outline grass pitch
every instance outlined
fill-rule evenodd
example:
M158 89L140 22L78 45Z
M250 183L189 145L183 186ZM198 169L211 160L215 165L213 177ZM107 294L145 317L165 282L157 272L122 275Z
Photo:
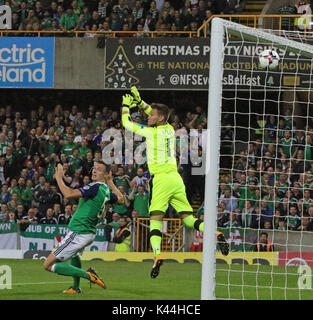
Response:
M85 270L90 266L94 267L97 272L104 280L109 288L105 290L95 285L90 288L89 282L84 279L80 280L83 293L79 295L70 295L62 294L62 291L72 285L71 277L66 277L44 271L41 260L22 260L0 259L0 265L9 265L12 270L12 289L0 290L0 300L99 300L199 300L201 288L201 265L190 263L166 263L162 266L160 276L155 279L150 279L151 262L130 262L118 261L114 262L92 261L82 261L82 266ZM298 267L222 265L217 265L216 278L216 299L247 299L284 300L313 299L313 290L299 290L298 285L299 276L297 272Z
M35 300L39 299L48 300L76 300L80 299L87 300L167 300L171 299L180 300L200 300L201 264L165 263L161 270L159 277L155 279L150 279L151 262L136 262L118 261L114 262L92 261L82 261L82 268L88 269L91 265L103 279L108 288L105 290L96 285L90 286L89 281L81 278L81 288L84 293L77 295L62 294L62 291L72 285L72 278L59 275L45 271L42 266L43 261L37 260L24 260L0 259L0 265L7 265L11 267L12 271L12 289L0 290L0 300L8 299L19 300Z

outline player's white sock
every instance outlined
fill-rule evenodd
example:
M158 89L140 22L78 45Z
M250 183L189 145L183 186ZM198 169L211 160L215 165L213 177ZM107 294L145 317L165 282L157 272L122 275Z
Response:
M51 272L55 272L55 265L54 263L51 267Z

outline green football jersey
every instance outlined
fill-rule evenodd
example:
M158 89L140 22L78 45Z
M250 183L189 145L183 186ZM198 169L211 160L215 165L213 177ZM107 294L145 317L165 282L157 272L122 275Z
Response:
M105 183L101 182L93 182L79 189L82 194L82 196L79 201L78 207L71 220L69 224L69 228L70 230L79 234L83 234L96 233L96 226L99 220L98 215L102 213L105 208L106 203L113 203L117 201L117 196L111 192L109 188Z
M122 123L125 129L133 132L138 135L145 137L146 141L147 159L148 168L151 175L154 175L160 173L166 173L176 171L177 173L177 166L175 154L174 150L175 144L175 132L173 127L168 123L159 126L149 127L143 125L130 120L129 108L123 106Z

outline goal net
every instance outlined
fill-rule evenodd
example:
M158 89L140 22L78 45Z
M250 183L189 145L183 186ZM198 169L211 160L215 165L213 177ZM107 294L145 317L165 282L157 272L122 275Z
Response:
M208 128L209 140L206 161L207 166L205 200L205 217L202 277L202 299L312 299L312 290L311 267L313 263L313 118L312 68L313 46L312 36L304 33L254 29L217 18L212 21L211 38L210 73L208 117ZM275 50L280 56L279 66L273 70L259 68L259 54L267 49ZM230 247L230 253L226 258L219 252L215 238L216 228L224 233Z

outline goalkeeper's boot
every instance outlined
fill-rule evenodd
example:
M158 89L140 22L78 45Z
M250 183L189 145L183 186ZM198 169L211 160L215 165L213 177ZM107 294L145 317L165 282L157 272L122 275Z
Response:
M101 278L98 276L93 268L89 268L86 272L90 277L90 282L98 285L104 289L108 288L107 287Z
M217 232L217 242L220 248L221 252L224 256L227 256L229 253L229 245L226 240L225 237L222 232Z
M63 293L68 294L81 294L82 292L82 291L80 288L76 289L75 289L71 287L68 289L63 291Z
M153 267L150 274L151 278L155 278L159 275L160 269L161 265L162 267L163 262L163 258L159 255L158 255L155 260L154 263Z

